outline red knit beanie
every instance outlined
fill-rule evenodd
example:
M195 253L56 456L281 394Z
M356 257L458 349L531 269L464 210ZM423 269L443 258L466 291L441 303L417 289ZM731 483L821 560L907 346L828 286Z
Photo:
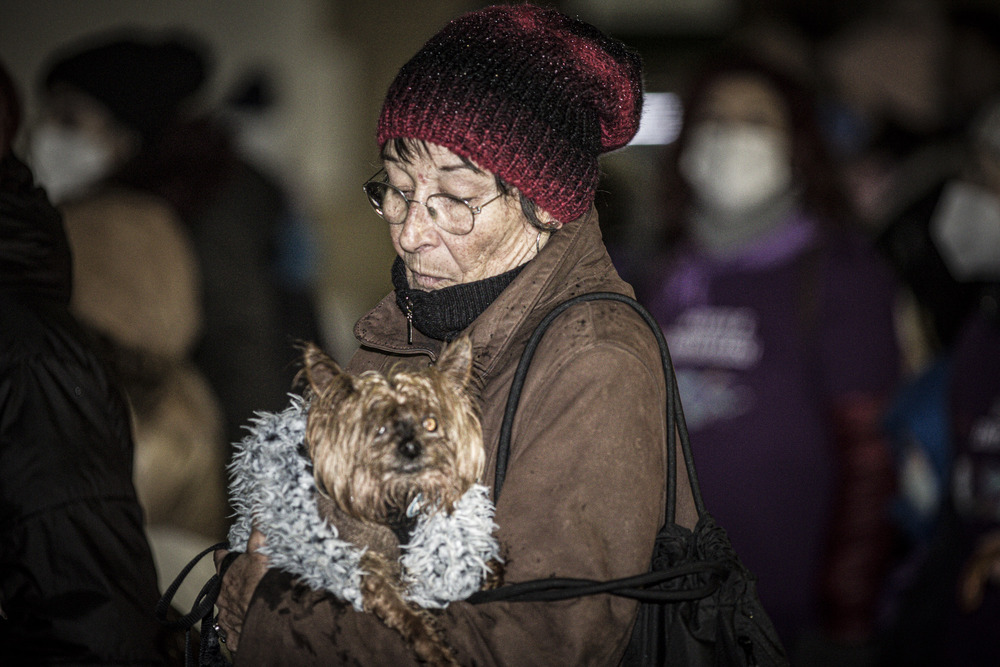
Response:
M414 57L402 67L388 91L378 122L377 139L380 149L391 139L410 138L441 145L503 178L557 220L565 223L584 215L592 204L599 176L598 155L627 145L638 129L642 103L641 61L637 53L586 23L553 10L527 5L490 7L458 17L428 41Z

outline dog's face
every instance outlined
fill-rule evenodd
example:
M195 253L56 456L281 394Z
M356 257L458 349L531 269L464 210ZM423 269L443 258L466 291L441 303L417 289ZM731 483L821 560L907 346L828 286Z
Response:
M420 370L394 370L385 375L371 371L356 375L346 373L313 344L305 346L303 374L309 384L311 399L307 421L306 439L318 488L329 495L344 512L361 520L385 524L400 520L416 498L421 506L450 511L457 500L481 477L485 463L481 426L476 407L467 390L471 377L471 343L464 337L447 346L436 364Z

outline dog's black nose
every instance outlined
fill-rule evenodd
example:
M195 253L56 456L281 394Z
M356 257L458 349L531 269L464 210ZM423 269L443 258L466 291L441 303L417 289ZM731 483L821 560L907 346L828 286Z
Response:
M415 440L407 438L401 441L398 445L398 452L404 457L412 460L418 458L420 455L422 450L420 444Z

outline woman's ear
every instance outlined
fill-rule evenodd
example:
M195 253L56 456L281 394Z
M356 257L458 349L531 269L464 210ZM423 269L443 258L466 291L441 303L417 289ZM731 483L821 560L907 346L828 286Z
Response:
M517 188L511 187L508 193L519 201L527 216L535 219L527 221L530 227L537 229L540 224L544 231L554 232L562 227L563 223L557 220L547 211L539 207L529 200L524 199L522 194ZM528 216L526 206L530 206L531 213Z
M562 227L563 223L557 220L548 212L540 208L536 208L536 215L539 221L548 229L552 231L558 230Z

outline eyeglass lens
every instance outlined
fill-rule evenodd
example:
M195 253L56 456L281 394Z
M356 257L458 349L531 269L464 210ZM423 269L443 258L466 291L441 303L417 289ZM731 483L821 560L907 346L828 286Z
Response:
M472 210L463 200L440 192L429 197L425 205L432 220L441 228L449 233L462 234L468 233L474 225L474 215ZM402 192L386 183L370 182L364 185L370 201L383 218L391 224L400 224L405 221L410 203L418 203L406 199Z

